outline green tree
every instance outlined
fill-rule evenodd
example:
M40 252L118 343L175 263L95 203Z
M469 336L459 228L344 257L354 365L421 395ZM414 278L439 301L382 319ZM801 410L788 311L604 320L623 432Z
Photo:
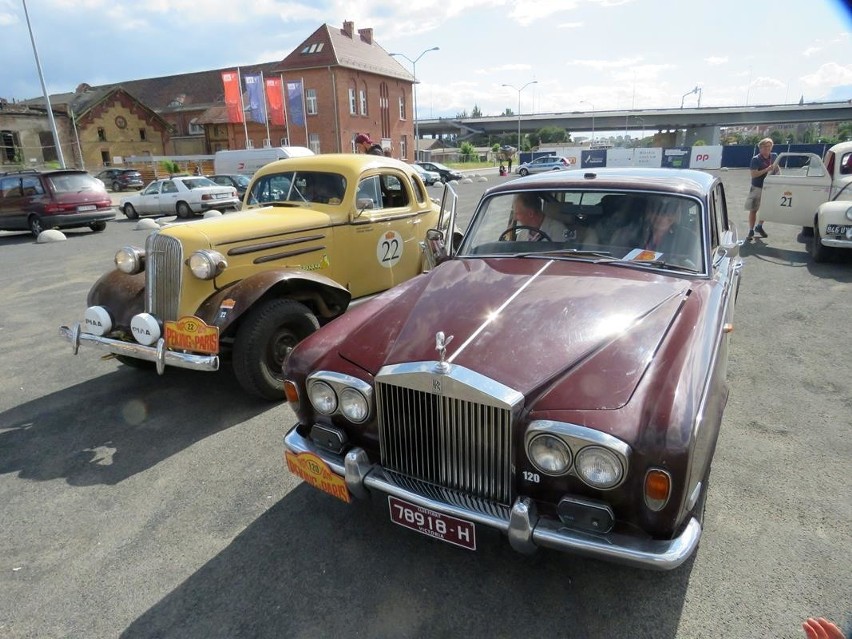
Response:
M515 114L512 109L507 107L501 115L505 117L511 117L515 115Z
M537 132L540 143L560 143L570 141L570 135L564 128L553 126L541 127Z
M479 118L483 117L480 109L478 105L474 105L474 106L471 113L471 117L474 118Z
M171 176L177 174L181 172L180 166L175 161L171 160L163 160L160 164L164 171Z
M459 148L462 162L470 162L476 159L475 149L472 143L468 141L464 141L466 142L462 142Z

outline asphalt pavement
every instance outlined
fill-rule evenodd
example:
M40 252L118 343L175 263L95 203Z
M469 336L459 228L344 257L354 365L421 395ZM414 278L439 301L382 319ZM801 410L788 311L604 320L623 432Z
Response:
M696 556L674 573L652 573L547 551L528 557L516 554L499 535L484 535L476 553L434 541L390 523L379 504L347 505L304 485L284 469L281 438L295 421L290 408L247 398L228 369L212 374L168 369L163 377L130 368L85 349L75 356L56 328L80 319L90 285L111 266L114 251L125 244L143 244L146 233L121 216L102 233L67 231L67 241L39 245L27 234L0 233L0 363L0 637L184 637L372 637L797 638L806 616L823 616L852 625L852 472L852 341L847 337L852 308L852 256L839 263L815 264L798 229L767 223L768 238L743 246L745 264L727 373L731 391L713 467L704 534ZM725 183L731 215L744 231L747 171L716 171ZM483 189L503 179L491 171L457 187L462 218L469 216Z

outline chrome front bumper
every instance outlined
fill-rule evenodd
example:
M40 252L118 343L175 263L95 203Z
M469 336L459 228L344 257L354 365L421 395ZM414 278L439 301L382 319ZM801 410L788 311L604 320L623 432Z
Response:
M217 371L219 367L219 355L202 355L171 351L166 348L164 339L160 337L155 346L147 346L134 342L129 342L95 335L81 331L81 326L78 322L72 327L63 326L59 327L59 335L71 343L73 352L76 355L81 345L88 346L115 354L142 360L154 362L158 373L163 374L166 366L205 371Z
M335 474L343 478L351 494L359 498L367 498L370 489L398 497L414 504L503 532L515 550L528 554L538 547L543 547L647 569L670 570L678 567L696 550L701 534L701 526L695 518L690 519L680 536L671 540L642 540L620 534L593 535L566 528L560 521L540 518L537 514L535 504L529 497L518 497L505 517L498 512L486 513L441 501L410 490L392 481L383 468L369 462L366 452L358 447L341 456L315 446L311 440L299 435L295 427L283 437L285 449L295 454L309 452L321 458Z

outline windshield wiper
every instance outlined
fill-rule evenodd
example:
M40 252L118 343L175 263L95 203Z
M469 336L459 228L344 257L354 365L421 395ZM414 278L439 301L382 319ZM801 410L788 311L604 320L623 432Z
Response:
M659 260L617 260L622 264L649 266L666 270L683 271L693 273L700 273L699 269L693 266L671 263L661 259Z
M546 251L531 251L522 253L510 254L514 257L533 257L537 256L558 257L590 257L603 258L605 261L618 259L612 257L611 253L603 251L595 251L575 249L554 249Z

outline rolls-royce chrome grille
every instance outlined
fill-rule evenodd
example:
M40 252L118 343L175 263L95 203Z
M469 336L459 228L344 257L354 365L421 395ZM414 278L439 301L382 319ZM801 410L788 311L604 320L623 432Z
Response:
M152 233L148 238L146 244L146 311L162 321L178 319L177 315L180 296L183 253L181 244L177 239L157 233Z
M514 410L522 400L521 394L455 365L446 375L435 371L435 361L385 367L376 377L376 395L382 465L389 470L439 486L502 504L510 504L513 497L512 466L512 429Z

